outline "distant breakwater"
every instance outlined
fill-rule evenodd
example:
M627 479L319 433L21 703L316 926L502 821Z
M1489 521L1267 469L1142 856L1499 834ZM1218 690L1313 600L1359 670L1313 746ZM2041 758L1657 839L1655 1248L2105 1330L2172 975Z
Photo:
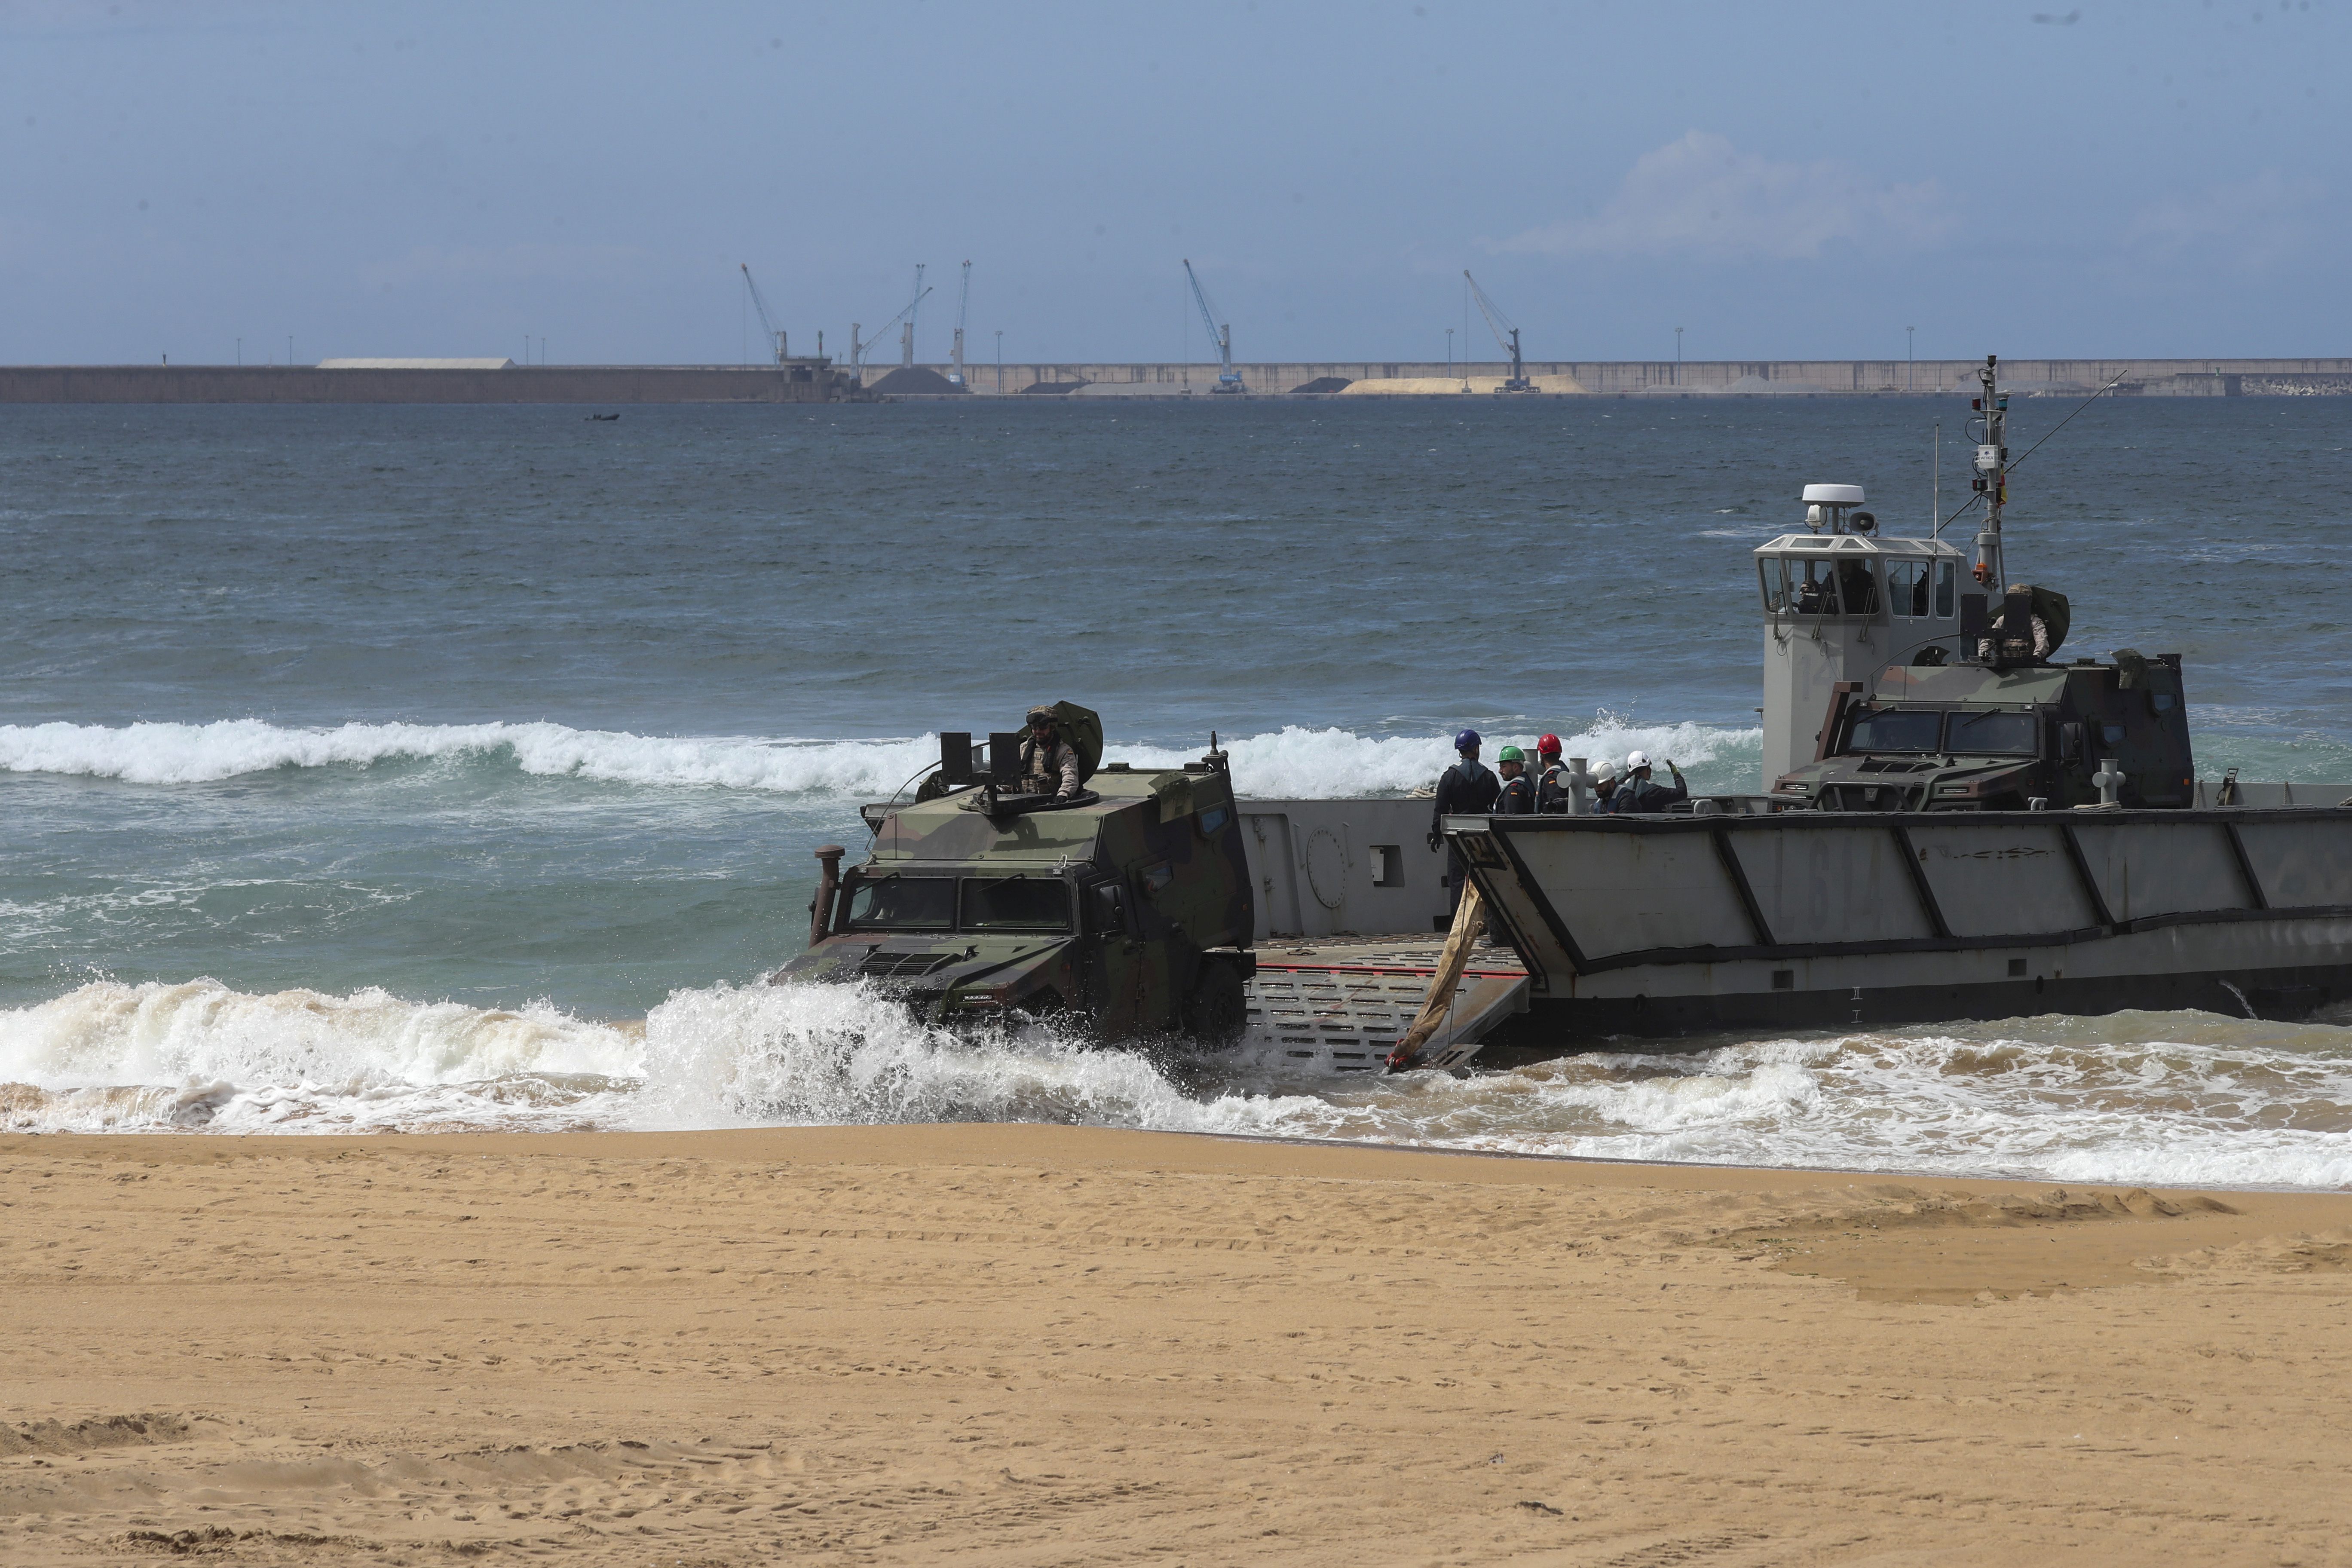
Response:
M866 366L861 374L822 359L772 365L509 365L500 368L342 368L194 364L0 366L0 404L796 404L918 396L1218 397L1219 367L1160 361L967 365L965 393L948 385L949 365ZM1539 395L1613 396L1826 395L1955 395L1973 392L1978 360L1701 361L1697 362L1525 362L1524 372ZM2352 395L2352 359L2003 359L2003 385L2020 395L2085 394L2114 382L2117 396ZM1498 393L1510 369L1505 362L1248 362L1233 367L1246 395L1485 395Z

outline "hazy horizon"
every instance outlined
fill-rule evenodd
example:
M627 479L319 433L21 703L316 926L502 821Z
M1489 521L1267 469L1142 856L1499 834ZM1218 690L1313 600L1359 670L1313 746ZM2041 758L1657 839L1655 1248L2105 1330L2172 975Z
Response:
M748 262L796 351L844 353L852 321L873 333L908 301L915 264L929 263L917 357L946 358L961 260L973 261L969 359L1034 362L1213 358L1180 265L1190 258L1233 329L1237 361L1495 359L1494 339L1462 298L1466 266L1520 328L1530 360L1635 360L1685 359L1898 359L1974 357L2322 357L2352 353L2329 258L2346 245L2344 142L2328 106L2347 50L2345 21L2323 0L1898 12L1853 4L1806 7L1389 5L1339 10L1259 0L1171 8L708 5L678 16L612 6L409 5L330 14L265 0L188 6L102 2L0 5L1 154L11 173L0 199L0 363L229 363L354 356L492 355L566 363L730 363L760 353L738 267Z

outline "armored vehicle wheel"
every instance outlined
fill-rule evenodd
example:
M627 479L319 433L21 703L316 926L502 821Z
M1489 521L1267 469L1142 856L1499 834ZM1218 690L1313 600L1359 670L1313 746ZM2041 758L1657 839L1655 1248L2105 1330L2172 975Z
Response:
M1246 1017L1244 983L1231 965L1213 960L1204 960L1192 994L1183 1011L1183 1024L1187 1033L1204 1043L1223 1045L1238 1037Z

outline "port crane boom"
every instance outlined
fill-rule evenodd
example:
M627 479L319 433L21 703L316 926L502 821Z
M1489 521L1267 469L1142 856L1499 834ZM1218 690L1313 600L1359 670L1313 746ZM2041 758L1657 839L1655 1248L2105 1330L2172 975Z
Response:
M960 387L966 384L965 369L965 329L968 312L971 262L968 259L962 264L958 320L952 341L951 357L954 367L948 379L952 384Z
M1245 390L1241 376L1234 370L1231 351L1229 324L1221 324L1216 318L1216 313L1189 260L1185 258L1183 265L1193 297L1212 339L1218 348L1220 359L1219 384L1214 390L1219 393L1240 393Z
M1505 393L1530 393L1536 389L1524 373L1518 330L1505 318L1465 268L1465 276L1475 300L1501 347L1508 353L1510 363L1509 376L1498 390Z
M748 289L751 300L761 324L774 363L782 363L786 358L786 333L776 326L747 264L739 264Z
M859 324L852 324L852 353L850 362L853 372L861 370L871 349L893 326L910 319L915 309L930 290L926 288L872 335L860 342L858 337Z

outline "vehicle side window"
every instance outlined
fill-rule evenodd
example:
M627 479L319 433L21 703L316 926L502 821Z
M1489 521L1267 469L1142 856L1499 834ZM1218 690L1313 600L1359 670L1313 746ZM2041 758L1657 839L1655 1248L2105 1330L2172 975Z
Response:
M1910 561L1895 561L1887 564L1887 587L1890 610L1895 616L1924 617L1928 612L1928 563Z
M968 879L963 881L961 928L968 931L1013 930L1066 931L1072 927L1066 885L1053 878L1016 876L1000 879Z
M1955 564L1950 560L1937 562L1936 578L1935 615L1940 618L1950 618L1954 613Z
M1956 754L2036 754L2039 751L2039 725L2035 714L2011 711L1956 712L1951 716L1948 751Z
M1839 562L1837 570L1840 594L1843 603L1844 615L1852 616L1874 615L1878 605L1875 571L1868 561L1849 560Z
M849 921L851 928L939 930L953 929L955 885L950 879L893 875L861 883L853 893Z

